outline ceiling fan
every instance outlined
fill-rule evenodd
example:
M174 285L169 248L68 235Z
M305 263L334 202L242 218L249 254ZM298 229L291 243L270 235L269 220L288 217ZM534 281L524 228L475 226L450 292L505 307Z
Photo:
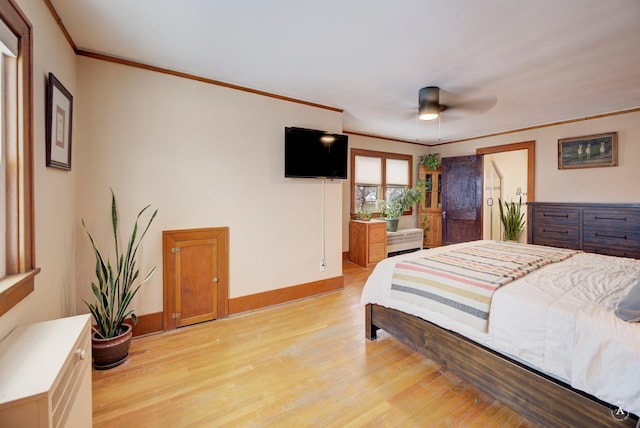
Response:
M440 96L440 88L435 86L430 86L419 89L419 119L424 120L433 120L439 117L440 113L446 110L448 106L440 104L439 100Z
M477 98L471 98L447 91L442 90L436 86L429 86L419 89L419 105L418 116L420 120L430 121L440 117L440 113L448 109L464 110L474 113L483 113L491 109L497 103L497 97L493 96ZM450 105L440 104L440 98L441 92L445 94L447 103ZM469 93L474 91L466 89L461 92Z
M481 114L487 112L497 104L497 97L490 95L482 95L477 88L469 87L458 87L452 91L444 90L436 86L428 86L420 89L418 99L419 103L417 119L415 115L415 106L413 112L416 124L416 141L419 142L420 136L423 132L427 132L429 136L423 135L425 141L441 141L441 113L447 110L446 121L465 119L470 118L469 114ZM423 121L437 122L437 131L430 126L426 126L421 132L419 123ZM441 104L441 95L444 99L445 104ZM437 136L433 134L437 132Z

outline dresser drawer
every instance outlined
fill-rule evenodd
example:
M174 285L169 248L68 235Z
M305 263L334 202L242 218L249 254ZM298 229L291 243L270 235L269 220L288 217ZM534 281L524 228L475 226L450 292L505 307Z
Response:
M579 229L577 225L561 224L536 224L534 227L534 241L536 244L547 245L552 245L557 242L565 243L576 246L579 245Z
M607 255L622 257L626 257L640 259L640 248L633 249L629 248L627 249L619 247L604 247L599 245L595 246L591 244L586 244L586 242L583 246L583 250L586 252Z
M617 209L585 209L583 212L583 223L585 227L592 227L612 229L613 228L633 228L640 224L640 212L636 211L628 211Z
M375 263L380 261L385 258L387 254L386 251L386 245L383 241L379 243L374 243L370 244L369 249L369 258L368 263Z
M386 239L386 223L379 224L373 225L369 228L369 243L383 243Z
M573 225L578 225L580 213L579 209L565 208L560 208L556 209L552 208L535 208L534 215L535 224Z
M635 249L640 249L640 230L620 229L602 227L602 228L591 227L584 227L583 238L584 245L588 244L593 245L598 244L599 246L610 247L623 247Z

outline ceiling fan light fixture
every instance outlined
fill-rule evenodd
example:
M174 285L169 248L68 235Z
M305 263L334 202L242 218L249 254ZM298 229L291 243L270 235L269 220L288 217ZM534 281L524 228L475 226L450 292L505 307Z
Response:
M419 94L419 120L433 120L439 117L441 111L443 111L447 107L439 104L439 88L434 86L430 86L420 89Z
M435 106L426 106L428 107L423 110L421 108L421 111L419 115L419 119L422 120L433 120L439 117L439 109Z

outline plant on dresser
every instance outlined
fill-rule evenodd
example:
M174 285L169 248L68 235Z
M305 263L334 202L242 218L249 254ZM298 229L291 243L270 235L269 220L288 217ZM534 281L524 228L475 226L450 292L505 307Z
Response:
M155 269L154 266L139 283L135 284L139 276L136 257L139 246L157 214L157 209L153 212L141 233L138 229L138 222L143 214L149 209L150 205L145 206L138 214L124 252L121 251L121 246L118 240L118 213L116 199L112 190L111 213L116 265L112 265L108 257L106 259L98 249L92 236L88 231L83 219L82 224L92 245L96 261L96 268L97 284L92 282L91 287L95 300L94 304L85 301L96 323L92 337L92 349L95 369L106 369L115 367L126 361L132 334L132 326L124 322L127 317L131 317L133 324L137 324L137 318L134 311L130 306L134 297L145 282L149 280Z

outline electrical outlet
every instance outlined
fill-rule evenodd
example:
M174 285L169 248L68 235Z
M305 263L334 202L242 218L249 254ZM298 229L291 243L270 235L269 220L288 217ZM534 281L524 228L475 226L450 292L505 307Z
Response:
M320 272L324 272L325 270L326 264L325 266L325 261L323 260L320 261L319 270Z

